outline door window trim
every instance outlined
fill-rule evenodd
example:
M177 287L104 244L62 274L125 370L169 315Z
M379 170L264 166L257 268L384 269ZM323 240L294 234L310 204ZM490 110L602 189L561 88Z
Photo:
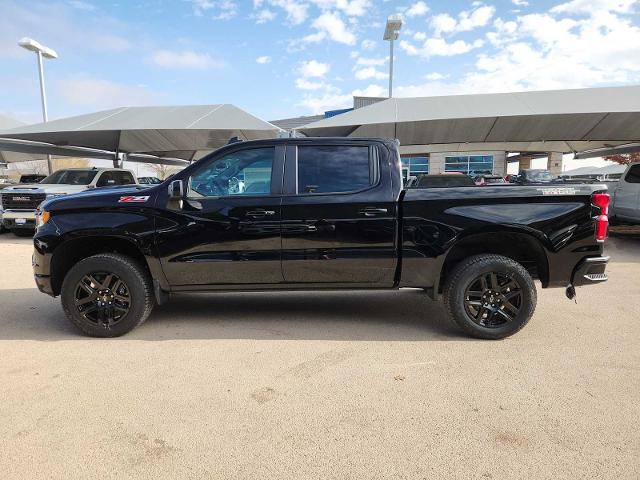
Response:
M285 147L283 145L269 144L264 145L258 145L243 148L241 147L231 150L227 150L216 156L210 159L203 165L196 169L188 175L186 179L187 185L185 199L195 201L222 199L236 199L269 198L281 195L282 193L283 174L285 161L284 158ZM207 167L212 163L226 156L243 151L259 149L266 149L270 148L274 150L274 156L272 166L270 184L270 192L267 194L245 195L234 195L202 196L197 197L189 195L191 191L191 178L198 172Z
M351 143L346 142L340 144L328 143L298 144L288 145L286 151L286 156L284 164L284 170L282 195L289 197L293 196L300 197L309 197L345 195L353 195L369 191L378 187L381 183L381 176L380 157L377 144L364 144L355 142ZM368 153L370 181L373 177L376 181L367 187L357 190L337 192L300 193L298 190L298 149L301 147L368 147Z

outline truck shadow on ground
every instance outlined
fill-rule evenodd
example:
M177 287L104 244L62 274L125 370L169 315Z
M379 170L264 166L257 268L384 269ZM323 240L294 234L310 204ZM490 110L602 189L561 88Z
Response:
M450 325L440 304L430 300L422 290L403 290L397 291L303 292L220 293L210 294L177 294L168 304L156 307L146 323L120 339L155 341L187 339L321 340L348 341L424 341L469 340ZM0 290L0 303L3 307L3 313L0 317L0 340L25 339L43 341L86 339L65 318L58 299L50 299L34 289L15 290Z

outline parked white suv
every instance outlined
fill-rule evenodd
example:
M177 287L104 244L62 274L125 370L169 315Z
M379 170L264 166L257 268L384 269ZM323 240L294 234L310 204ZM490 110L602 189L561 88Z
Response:
M137 184L136 176L129 170L110 168L74 168L59 170L50 175L39 183L31 184L21 184L5 188L1 191L3 212L2 221L4 227L18 234L25 233L31 233L35 229L36 211L39 206L45 199L84 191L89 189Z
M635 163L628 166L614 190L610 214L612 219L623 222L640 223L640 163Z

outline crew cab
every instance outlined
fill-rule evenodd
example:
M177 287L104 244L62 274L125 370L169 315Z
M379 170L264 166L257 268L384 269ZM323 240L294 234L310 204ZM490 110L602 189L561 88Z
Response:
M38 215L39 226L34 239L33 267L37 286L43 292L60 298L68 319L88 336L109 337L122 335L145 321L155 305L167 301L171 293L215 291L420 288L434 299L442 300L452 321L466 333L479 338L498 339L514 334L530 320L536 305L536 278L543 288L562 287L573 298L575 287L604 281L608 258L603 255L609 197L605 185L537 186L474 186L404 189L398 145L394 140L338 138L291 138L234 143L206 156L158 186L91 191L45 201Z
M3 227L17 234L31 234L36 226L36 211L38 207L44 200L95 188L137 184L136 176L129 170L110 168L71 168L58 170L38 183L15 185L2 190L2 205L4 210L2 218Z

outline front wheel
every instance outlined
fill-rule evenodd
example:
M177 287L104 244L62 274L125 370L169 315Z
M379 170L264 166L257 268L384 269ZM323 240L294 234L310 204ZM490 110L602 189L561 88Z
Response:
M144 322L151 312L154 305L154 297L150 279L146 270L131 258L120 254L105 253L92 256L78 262L65 276L61 291L61 300L64 311L69 320L85 334L95 337L117 337L132 330Z
M501 339L513 335L527 324L535 310L537 298L536 289L532 278L522 265L509 258L498 255L489 254L469 257L456 265L446 281L443 291L444 304L451 320L462 330L473 337L485 339Z

